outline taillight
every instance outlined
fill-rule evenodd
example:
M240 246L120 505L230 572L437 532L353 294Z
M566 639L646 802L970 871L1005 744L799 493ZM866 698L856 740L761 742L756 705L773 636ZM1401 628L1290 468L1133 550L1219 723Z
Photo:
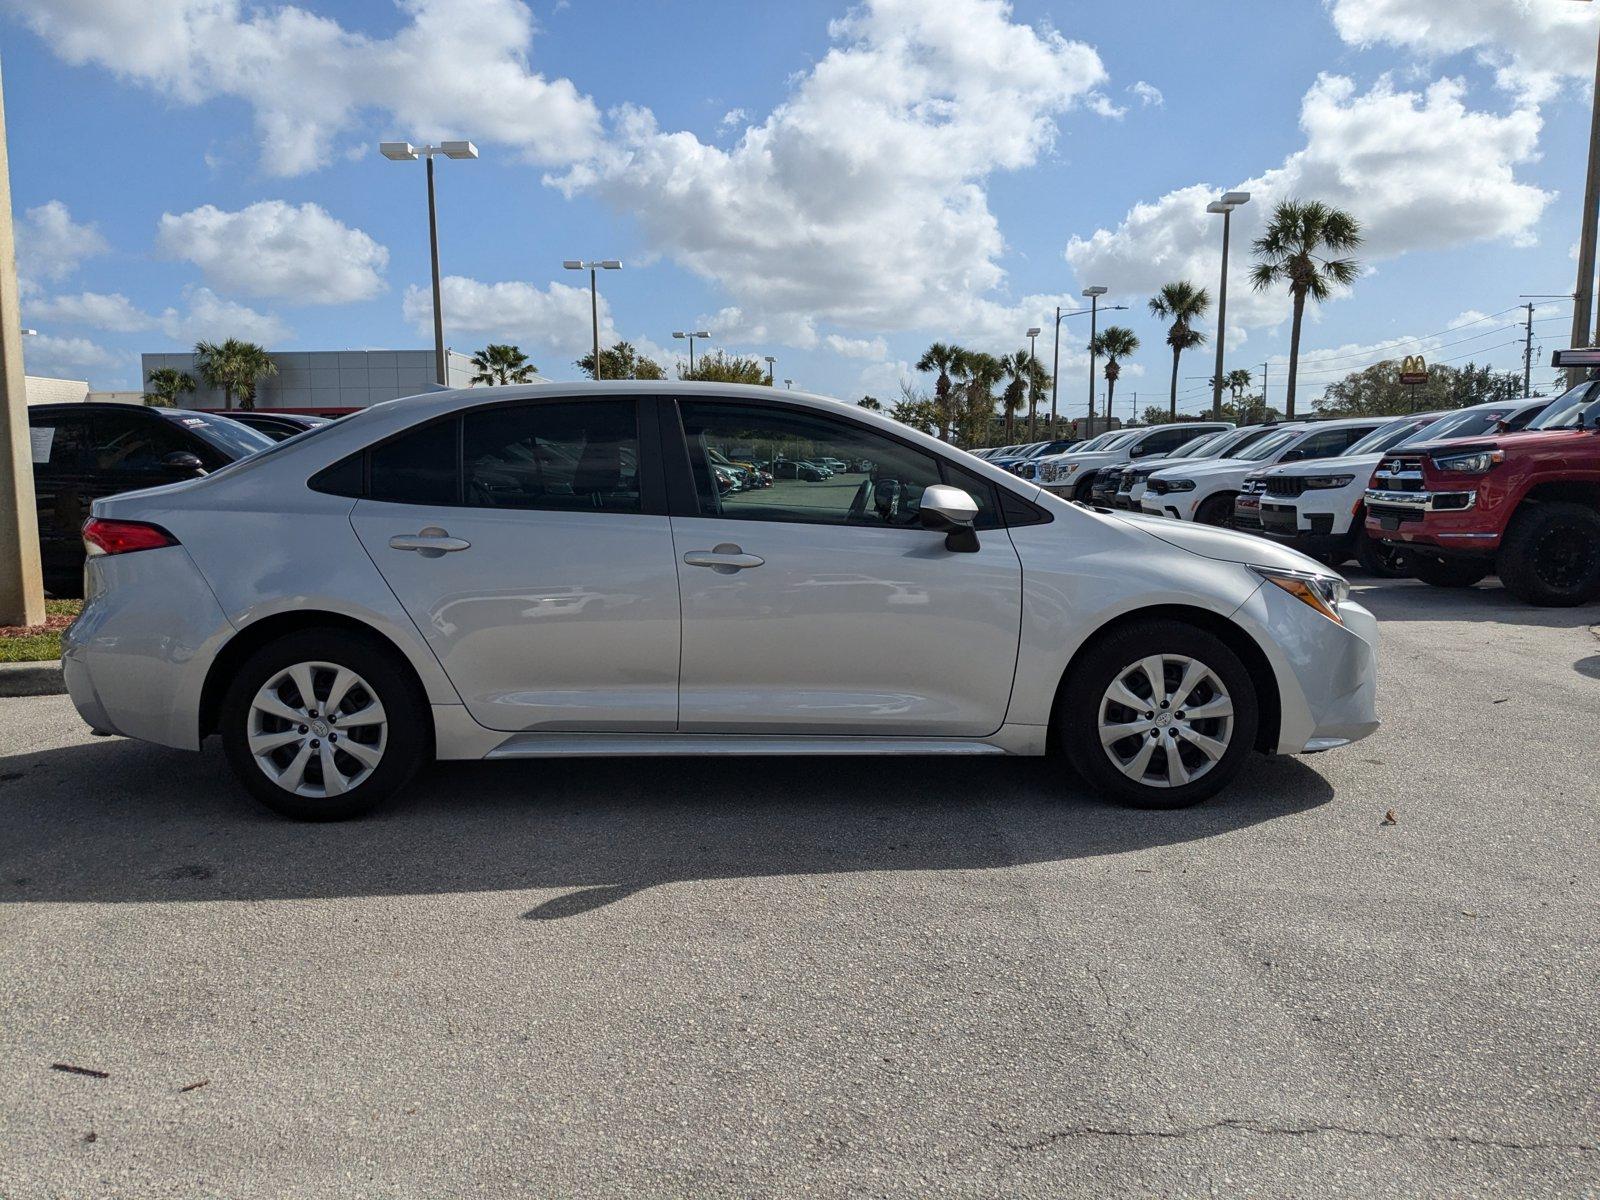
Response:
M176 545L178 540L160 526L144 522L91 518L83 525L82 536L88 555L113 555Z

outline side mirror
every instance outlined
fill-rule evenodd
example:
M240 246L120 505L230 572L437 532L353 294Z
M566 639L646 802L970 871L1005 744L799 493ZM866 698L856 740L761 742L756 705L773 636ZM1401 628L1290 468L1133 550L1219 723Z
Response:
M920 503L920 519L923 528L946 533L946 550L962 553L978 552L980 546L973 526L978 512L978 505L971 495L962 489L948 485L938 484L928 486L923 492Z
M204 474L203 464L201 458L191 452L181 451L175 451L166 455L162 460L163 467L175 473Z

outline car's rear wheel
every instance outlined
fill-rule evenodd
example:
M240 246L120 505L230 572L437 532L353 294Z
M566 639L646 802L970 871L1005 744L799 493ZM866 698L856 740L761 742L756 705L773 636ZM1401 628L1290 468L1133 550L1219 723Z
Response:
M1199 803L1217 793L1234 778L1255 743L1259 714L1255 685L1243 663L1225 643L1206 631L1178 621L1155 620L1127 625L1089 648L1074 667L1057 713L1059 743L1076 769L1096 789L1121 802L1143 808L1172 809Z
M1200 524L1223 527L1231 525L1235 498L1234 493L1225 493L1210 497L1202 502L1196 514L1196 522Z
M340 820L364 814L398 791L432 753L427 704L391 650L370 636L335 630L309 630L286 635L257 650L237 673L222 704L221 731L226 752L237 777L255 797L280 814L302 820Z
M1432 586L1444 588L1464 588L1473 586L1493 572L1493 564L1481 560L1469 558L1444 558L1432 556L1421 552L1413 552L1407 555L1407 572L1416 578Z
M1516 515L1504 539L1499 556L1499 572L1503 583L1518 599L1534 605L1560 607L1583 604L1600 597L1600 514L1582 505L1568 502L1543 502L1529 505Z
M1402 552L1370 537L1364 527L1358 527L1354 535L1353 554L1359 566L1366 572L1384 578L1400 578L1407 574L1402 559Z

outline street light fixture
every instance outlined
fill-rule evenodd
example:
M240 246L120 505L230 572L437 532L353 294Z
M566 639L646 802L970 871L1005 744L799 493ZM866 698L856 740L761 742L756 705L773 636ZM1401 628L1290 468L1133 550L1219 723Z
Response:
M694 342L695 338L707 339L711 336L708 331L700 330L698 331L674 331L672 335L674 339L687 339L689 354L689 374L693 374L695 369L694 362Z
M765 360L768 366L768 385L772 386L774 379L776 357L771 355L766 355Z
M478 151L471 141L459 140L417 147L408 142L380 142L379 149L384 157L393 161L414 161L420 157L426 159L426 182L427 188L436 370L436 380L441 386L448 384L442 324L441 289L437 232L434 172L434 158L440 155L457 160L478 158Z
M1052 385L1052 401L1051 422L1052 436L1056 434L1058 422L1059 354L1060 324L1063 319L1087 312L1096 317L1097 309L1080 309L1064 313L1058 305L1055 310ZM1125 311L1128 306L1122 305L1108 306L1108 311ZM1092 418L1093 377L1094 366L1091 362L1091 404L1090 417ZM1095 295L1103 294L1105 289L1101 288ZM1092 437L1092 419L1089 431Z
M619 260L563 260L563 268L570 270L588 270L590 274L591 292L591 306L593 345L593 378L598 381L601 377L601 359L598 329L597 290L596 277L598 269L621 270L623 263Z
M792 390L793 385L794 381L790 378L786 378L784 381L787 390Z
M1220 420L1226 329L1227 283L1232 211L1250 201L1250 194L1242 191L1231 191L1207 205L1206 213L1224 216L1224 227L1219 294L1215 365L1213 380L1213 420Z
M1030 342L1029 367L1029 441L1034 440L1036 425L1037 402L1036 385L1036 339L1040 331L1040 327L1031 327L1025 332Z

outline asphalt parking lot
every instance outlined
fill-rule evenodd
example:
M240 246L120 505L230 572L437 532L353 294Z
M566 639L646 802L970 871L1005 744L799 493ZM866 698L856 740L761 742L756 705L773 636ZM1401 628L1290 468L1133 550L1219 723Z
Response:
M1600 1190L1600 872L1599 610L1528 610L1490 584L1460 594L1355 580L1384 623L1381 733L1354 748L1310 759L1259 760L1228 795L1187 813L1136 813L1102 805L1053 762L868 760L610 761L439 767L378 818L329 828L290 824L257 809L233 784L215 744L198 757L86 734L64 696L0 700L0 963L0 1196L680 1196L1591 1195Z

